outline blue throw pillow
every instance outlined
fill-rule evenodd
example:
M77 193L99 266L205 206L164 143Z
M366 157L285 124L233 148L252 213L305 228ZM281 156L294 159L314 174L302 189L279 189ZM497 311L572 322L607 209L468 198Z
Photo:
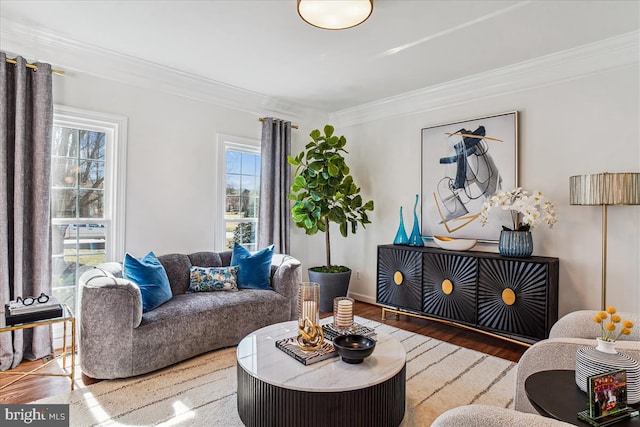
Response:
M239 267L237 280L239 288L258 289L262 289L267 290L271 289L270 282L271 263L274 250L274 244L253 254L252 254L245 248L235 242L232 254L230 265Z
M123 269L123 277L137 284L141 292L143 308L143 312L147 312L156 308L172 298L172 292L170 286L168 277L164 268L153 252L149 252L143 259L138 259L126 252Z

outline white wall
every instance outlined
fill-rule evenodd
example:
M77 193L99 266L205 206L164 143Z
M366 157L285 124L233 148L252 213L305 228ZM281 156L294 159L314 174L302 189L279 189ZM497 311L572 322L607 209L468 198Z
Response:
M344 240L336 231L332 244L334 262L347 265L361 272L361 280L351 279L350 293L358 299L374 302L376 294L376 245L392 243L398 226L400 205L404 206L405 225L409 233L413 224L412 213L415 194L420 194L420 159L421 131L423 127L515 110L519 111L519 183L528 190L541 189L555 204L560 220L552 230L542 226L534 230L534 255L558 257L560 261L559 314L586 308L599 309L601 282L601 207L569 206L569 175L603 172L640 172L640 144L639 71L638 65L560 83L402 117L336 128L348 141L348 161L357 184L362 187L363 197L374 199L376 207L371 217L373 223L355 236ZM616 306L619 310L640 311L640 206L609 207L608 248L608 291L607 304ZM310 263L323 263L322 241L311 245L305 236L295 233L293 254ZM484 245L476 249L497 251L496 245Z
M118 83L81 73L67 73L66 77L55 77L54 90L54 102L61 105L126 116L128 121L127 186L126 209L126 233L125 250L137 256L142 256L152 249L157 254L194 252L214 249L214 227L216 216L222 212L216 204L215 195L217 178L216 157L217 133L260 140L261 124L256 115L164 93ZM299 135L295 130L293 139Z

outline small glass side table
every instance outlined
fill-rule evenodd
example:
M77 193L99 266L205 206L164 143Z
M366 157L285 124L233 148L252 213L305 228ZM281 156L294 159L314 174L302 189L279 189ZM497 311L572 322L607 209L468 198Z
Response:
M74 390L75 378L76 325L74 314L66 304L61 304L62 308L62 315L58 317L28 322L7 326L5 318L0 318L0 333L33 328L58 323L63 323L63 345L62 352L58 354L54 354L50 360L35 368L29 371L16 371L14 368L6 371L0 371L0 375L17 375L18 377L0 387L1 390L29 375L70 377L71 390ZM39 370L47 366L59 358L62 357L64 373L47 373L39 372ZM70 373L67 369L67 356L70 352L71 360ZM68 323L70 326L71 337L70 348L68 346Z

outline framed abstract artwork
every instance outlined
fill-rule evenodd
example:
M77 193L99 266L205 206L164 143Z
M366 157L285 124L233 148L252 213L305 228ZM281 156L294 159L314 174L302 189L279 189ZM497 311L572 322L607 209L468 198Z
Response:
M476 239L482 242L498 242L502 224L511 224L509 211L492 212L491 221L483 227L479 218L483 203L497 191L508 190L518 186L518 112L514 111L485 117L423 128L421 138L422 163L421 184L421 234L428 237L439 236L467 239Z

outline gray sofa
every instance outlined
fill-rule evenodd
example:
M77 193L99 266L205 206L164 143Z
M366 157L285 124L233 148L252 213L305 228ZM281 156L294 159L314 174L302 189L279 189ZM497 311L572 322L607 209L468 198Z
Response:
M124 378L147 373L212 350L235 345L250 332L267 325L297 318L297 292L301 277L300 261L286 255L274 254L271 269L271 290L241 289L237 292L223 291L188 293L191 265L205 267L229 266L231 251L221 252L202 252L191 254L170 254L157 257L166 270L173 296L170 300L153 310L143 313L140 290L136 285L122 277L122 264L114 262L101 264L80 275L80 311L79 315L80 333L79 355L81 369L86 376L98 379Z

